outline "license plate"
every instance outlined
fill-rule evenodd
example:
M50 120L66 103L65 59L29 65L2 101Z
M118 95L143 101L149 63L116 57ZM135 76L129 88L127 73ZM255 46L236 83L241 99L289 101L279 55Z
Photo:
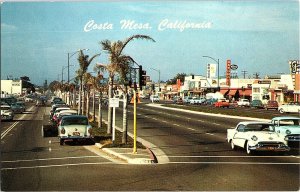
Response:
M275 150L275 147L267 147L268 150Z
M80 133L78 132L73 132L73 136L80 136Z

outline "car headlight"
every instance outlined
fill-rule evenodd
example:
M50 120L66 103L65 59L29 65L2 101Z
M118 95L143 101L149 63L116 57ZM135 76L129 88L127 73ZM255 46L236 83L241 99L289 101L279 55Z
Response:
M257 141L258 139L255 135L250 138L254 141Z
M288 136L285 136L284 139L286 141L288 141Z
M291 134L291 131L290 130L286 130L286 134Z

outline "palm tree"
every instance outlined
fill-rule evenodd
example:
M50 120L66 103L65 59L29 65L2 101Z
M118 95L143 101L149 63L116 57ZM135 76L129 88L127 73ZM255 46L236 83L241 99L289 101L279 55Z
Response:
M78 58L78 61L80 65L80 68L76 71L77 75L78 80L79 78L80 84L79 97L78 110L78 114L82 114L83 111L81 110L82 108L81 97L83 89L83 79L84 75L86 72L90 64L93 60L95 58L101 54L97 54L93 56L89 59L89 56L84 54L82 50L80 50Z
M113 85L114 77L116 73L119 73L121 79L125 80L126 74L128 70L129 66L129 64L134 62L134 60L128 55L124 55L123 52L124 49L128 43L135 39L143 39L150 40L154 42L155 42L155 40L148 36L144 35L134 35L122 41L118 40L120 41L113 42L106 40L100 42L101 45L103 50L107 52L109 55L109 64L105 65L101 64L98 65L99 68L103 68L107 70L109 74L109 89L108 93L109 99L112 98L112 89ZM127 88L124 89L124 95L123 100L124 98L123 117L123 143L127 143ZM109 106L108 111L108 120L107 133L111 133L112 127L112 110ZM123 83L124 87L127 87L124 85Z

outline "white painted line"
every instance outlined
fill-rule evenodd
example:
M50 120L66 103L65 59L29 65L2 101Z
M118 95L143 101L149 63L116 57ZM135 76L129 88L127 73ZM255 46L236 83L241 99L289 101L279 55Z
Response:
M300 163L276 163L260 162L170 162L167 164L224 164L241 165L300 165Z
M22 160L6 161L0 161L3 163L11 163L26 162L40 161L44 161L59 160L72 159L76 159L91 158L101 158L101 156L81 156L77 157L68 157L56 158L52 158L38 159L34 159Z
M200 122L206 122L203 120L196 120Z
M20 122L18 121L15 122L7 129L2 133L1 134L1 139L3 139L16 125ZM23 114L20 118L19 120L23 120L26 114ZM31 106L33 107L29 108L30 111L34 106Z
M193 131L197 131L195 129L191 128L186 128Z
M167 157L176 158L275 158L273 157L279 158L277 157L284 158L299 158L300 156L296 156L290 155L292 156L169 156Z
M181 126L178 124L172 124L175 126Z
M210 133L204 133L208 135L214 136L214 134Z
M2 133L1 134L1 139L3 139L15 126L20 122L14 122L11 126Z
M86 163L70 164L63 164L49 165L41 166L37 166L19 167L3 168L1 168L1 172L3 170L12 170L29 169L43 168L56 167L60 167L73 166L90 165L99 165L112 164L116 164L112 162L96 162L94 163ZM118 163L121 164L123 163Z
M220 126L222 125L217 123L213 123L211 124Z

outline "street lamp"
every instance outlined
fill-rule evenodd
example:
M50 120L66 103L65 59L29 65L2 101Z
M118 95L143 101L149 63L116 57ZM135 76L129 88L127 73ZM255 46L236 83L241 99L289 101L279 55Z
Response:
M149 69L151 69L157 72L158 72L159 76L158 85L158 91L160 91L160 70L152 68Z
M219 59L216 60L215 58L208 56L203 56L201 57L206 57L211 59L215 61L216 63L217 61L218 75L218 92L220 88L219 79Z
M69 62L70 58L78 52L82 50L84 50L88 51L90 49L80 49L77 51L72 53L68 53L68 67L67 65L68 69L68 85L70 80L69 79L69 66L70 66Z
M63 66L62 69L62 78L61 82L63 83L63 73L64 69L69 68L71 66L75 66L73 65L69 65L67 66ZM68 78L69 79L69 75ZM69 84L69 80L68 81Z

